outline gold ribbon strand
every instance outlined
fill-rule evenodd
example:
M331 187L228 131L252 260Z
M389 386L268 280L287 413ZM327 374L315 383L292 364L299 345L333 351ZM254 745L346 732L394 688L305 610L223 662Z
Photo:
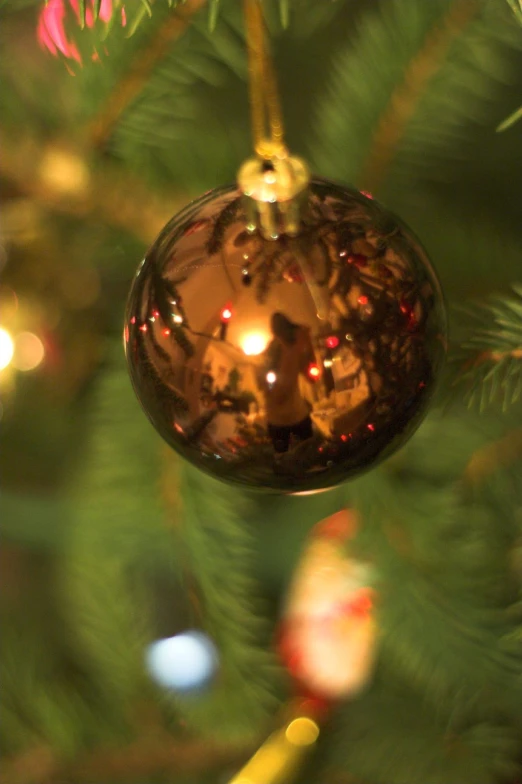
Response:
M265 159L286 156L282 115L275 73L268 49L266 28L263 16L261 0L244 0L244 10L249 72L249 83L253 140L256 154Z

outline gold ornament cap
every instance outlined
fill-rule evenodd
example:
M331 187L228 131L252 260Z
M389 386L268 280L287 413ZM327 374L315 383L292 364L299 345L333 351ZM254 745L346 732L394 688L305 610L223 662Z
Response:
M243 194L247 219L247 230L252 233L258 230L265 239L275 240L282 235L295 236L299 233L302 215L306 200L308 184L310 180L309 170L305 162L299 158L287 155L286 151L266 159L261 157L248 159L241 167L238 173L238 185Z

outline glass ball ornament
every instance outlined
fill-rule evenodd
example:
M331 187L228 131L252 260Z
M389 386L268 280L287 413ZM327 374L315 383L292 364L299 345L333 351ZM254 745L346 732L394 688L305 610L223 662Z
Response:
M445 355L446 335L445 311L439 283L421 244L405 225L369 195L325 179L314 178L301 198L298 230L286 233L258 231L250 218L244 195L235 186L216 188L190 204L166 225L137 270L128 301L124 332L126 352L133 386L147 415L160 434L180 455L212 476L247 488L299 494L331 488L376 465L403 445L422 421Z

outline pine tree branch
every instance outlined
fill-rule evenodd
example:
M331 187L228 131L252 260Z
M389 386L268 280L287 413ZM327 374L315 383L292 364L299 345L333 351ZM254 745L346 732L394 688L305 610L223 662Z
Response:
M76 784L83 782L105 782L108 778L128 782L137 780L142 781L142 776L150 776L160 773L170 773L176 777L182 774L194 775L216 767L241 764L256 748L256 744L215 746L206 740L189 739L181 741L162 735L158 737L145 737L139 738L125 747L95 751L69 763L57 760L50 749L44 746L36 746L11 759L4 760L0 777L0 784L63 784L70 781Z
M477 450L472 456L464 472L463 479L468 484L475 485L480 484L497 471L507 467L522 458L522 427L510 432L502 438Z
M192 16L205 4L206 0L185 0L185 2L177 6L175 10L169 14L143 49L131 62L129 71L125 73L109 97L105 105L93 122L88 132L88 145L97 148L103 148L122 114L148 82L152 73L157 65L164 57L173 43L183 34L191 20Z
M431 199L434 184L454 180L456 169L476 171L483 153L474 147L481 125L491 125L491 108L502 96L508 80L517 78L514 58L522 43L519 33L504 5L473 0L438 0L411 5L400 0L390 0L373 6L360 17L355 39L335 60L330 88L317 105L316 142L310 150L316 167L327 176L342 177L382 197L404 215L418 207L420 201L419 186L424 182L430 189L423 198ZM506 182L510 182L512 162L500 160L506 168ZM447 9L459 11L455 19Z
M407 127L416 110L417 105L440 66L453 42L463 31L480 9L479 0L456 0L439 24L427 36L423 46L406 68L402 81L391 94L389 102L382 114L373 137L368 156L361 170L359 182L371 191L379 189Z
M522 393L522 285L513 284L512 288L515 296L493 298L485 304L470 307L464 311L470 319L470 323L466 325L467 337L455 352L451 364L457 368L453 386L466 386L465 399L469 406L478 405L481 412L495 402L501 401L504 410L517 401Z

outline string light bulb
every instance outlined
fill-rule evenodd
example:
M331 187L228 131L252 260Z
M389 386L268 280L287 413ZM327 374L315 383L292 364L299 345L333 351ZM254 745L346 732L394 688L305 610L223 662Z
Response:
M4 329L0 327L0 370L5 369L10 364L14 354L14 343L9 333Z

